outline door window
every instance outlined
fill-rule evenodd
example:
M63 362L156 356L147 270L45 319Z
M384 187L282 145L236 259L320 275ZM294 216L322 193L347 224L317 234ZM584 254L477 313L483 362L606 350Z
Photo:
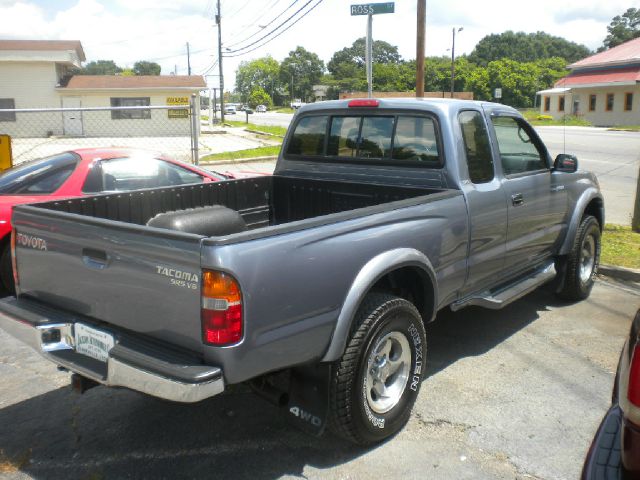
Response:
M503 171L505 175L511 175L537 171L548 168L545 155L540 150L525 124L521 124L515 117L499 116L501 117L493 117L492 121L497 138Z
M490 182L494 177L494 168L488 133L484 122L481 113L476 111L462 111L459 116L459 120L463 137L468 168L471 181L475 184Z

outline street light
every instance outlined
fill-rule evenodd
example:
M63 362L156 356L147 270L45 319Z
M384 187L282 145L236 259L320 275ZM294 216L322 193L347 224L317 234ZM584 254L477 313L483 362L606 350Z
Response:
M455 67L454 60L455 62L455 43L456 31L461 32L463 29L463 27L460 27L456 30L456 27L452 27L452 32L451 65L451 98L453 98L454 94Z

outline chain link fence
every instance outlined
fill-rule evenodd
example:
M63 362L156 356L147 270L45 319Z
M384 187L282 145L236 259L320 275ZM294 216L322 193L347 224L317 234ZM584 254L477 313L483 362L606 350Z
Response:
M196 104L193 100L190 105L133 106L117 107L0 109L0 134L9 134L12 138L12 154L14 164L78 148L112 147L139 148L159 152L180 160L198 164L198 138L200 130L200 112L196 110Z

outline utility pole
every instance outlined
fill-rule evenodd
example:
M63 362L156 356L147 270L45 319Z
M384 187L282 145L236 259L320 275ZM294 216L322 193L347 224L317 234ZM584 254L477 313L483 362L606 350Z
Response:
M221 40L222 37L221 32L221 13L220 0L217 0L217 10L216 21L218 28L218 45L219 59L218 57L220 80L220 98L221 110L220 114L221 118L221 124L224 124L224 88L223 65L222 43Z
M187 42L186 45L187 51L188 69L188 75L191 76L191 72L190 57L190 49L189 42Z
M425 49L425 35L426 13L426 0L417 0L417 34L416 57L416 97L419 98L424 97L424 71Z

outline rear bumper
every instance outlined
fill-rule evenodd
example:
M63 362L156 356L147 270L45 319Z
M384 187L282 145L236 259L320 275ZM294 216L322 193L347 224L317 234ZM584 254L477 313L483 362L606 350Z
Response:
M49 308L28 300L7 299L0 302L0 327L14 337L33 348L55 364L107 386L128 388L156 397L178 402L193 403L224 392L223 372L220 368L204 365L196 357L155 341L141 338L129 333L98 325L88 319ZM115 339L115 345L109 352L105 363L75 352L74 325L80 321L84 324L92 325L113 335Z

